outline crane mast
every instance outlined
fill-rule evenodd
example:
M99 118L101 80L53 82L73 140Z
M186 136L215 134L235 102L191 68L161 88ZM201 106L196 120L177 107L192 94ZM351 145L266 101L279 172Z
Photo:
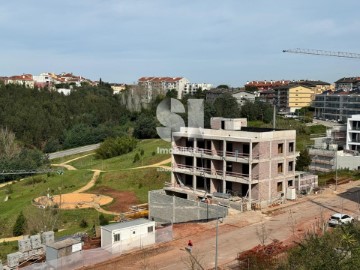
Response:
M283 50L284 53L288 53L305 54L314 55L329 56L347 58L360 58L360 54L356 53L346 52L337 52L321 50L311 49L302 49L298 48L296 49L291 49Z

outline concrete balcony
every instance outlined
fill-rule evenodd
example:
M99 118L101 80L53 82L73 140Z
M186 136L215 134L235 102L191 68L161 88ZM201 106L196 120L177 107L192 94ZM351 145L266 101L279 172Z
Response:
M223 151L219 151L212 149L213 150L201 148L195 148L195 150L194 152L196 157L201 157L213 159L221 160L223 155Z
M194 167L192 166L180 164L173 164L172 169L173 171L178 173L193 174L194 172Z
M226 172L225 177L226 180L229 181L241 183L245 184L249 184L250 182L250 178L249 174L244 174L236 172ZM251 180L252 183L258 183L259 180L257 176L253 176Z
M213 159L221 160L222 159L223 151L213 150L200 148L184 147L176 146L172 148L172 153L178 155L193 156L206 158Z

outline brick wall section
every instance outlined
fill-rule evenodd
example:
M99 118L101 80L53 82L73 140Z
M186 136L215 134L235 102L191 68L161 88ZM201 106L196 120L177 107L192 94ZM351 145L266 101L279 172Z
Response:
M266 159L270 158L270 142L260 142L255 145L253 152L253 154L255 157L260 154L261 159Z
M259 165L257 167L259 168L258 171L259 178L260 180L269 178L269 168L270 162L268 161L264 162L259 162ZM257 174L253 172L254 176L255 175Z

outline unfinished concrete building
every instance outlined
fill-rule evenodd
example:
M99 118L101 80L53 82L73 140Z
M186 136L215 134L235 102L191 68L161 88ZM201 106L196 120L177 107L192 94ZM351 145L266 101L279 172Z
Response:
M295 165L296 155L295 150L296 130L281 130L266 128L247 127L246 119L211 118L211 129L181 128L179 132L173 133L172 152L172 170L171 185L165 188L166 193L189 199L199 198L208 196L225 198L236 197L248 203L258 203L265 205L283 197L288 187L295 187Z

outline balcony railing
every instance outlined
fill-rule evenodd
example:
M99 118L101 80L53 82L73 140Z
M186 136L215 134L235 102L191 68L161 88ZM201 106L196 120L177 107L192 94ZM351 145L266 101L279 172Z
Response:
M236 172L226 172L226 176L234 177L236 178L240 178L244 179L249 180L249 174L244 174Z
M213 150L201 148L183 147L179 146L175 146L174 148L173 146L173 153L185 153L187 152L201 154L215 156L221 156L223 155L223 151L213 149Z

